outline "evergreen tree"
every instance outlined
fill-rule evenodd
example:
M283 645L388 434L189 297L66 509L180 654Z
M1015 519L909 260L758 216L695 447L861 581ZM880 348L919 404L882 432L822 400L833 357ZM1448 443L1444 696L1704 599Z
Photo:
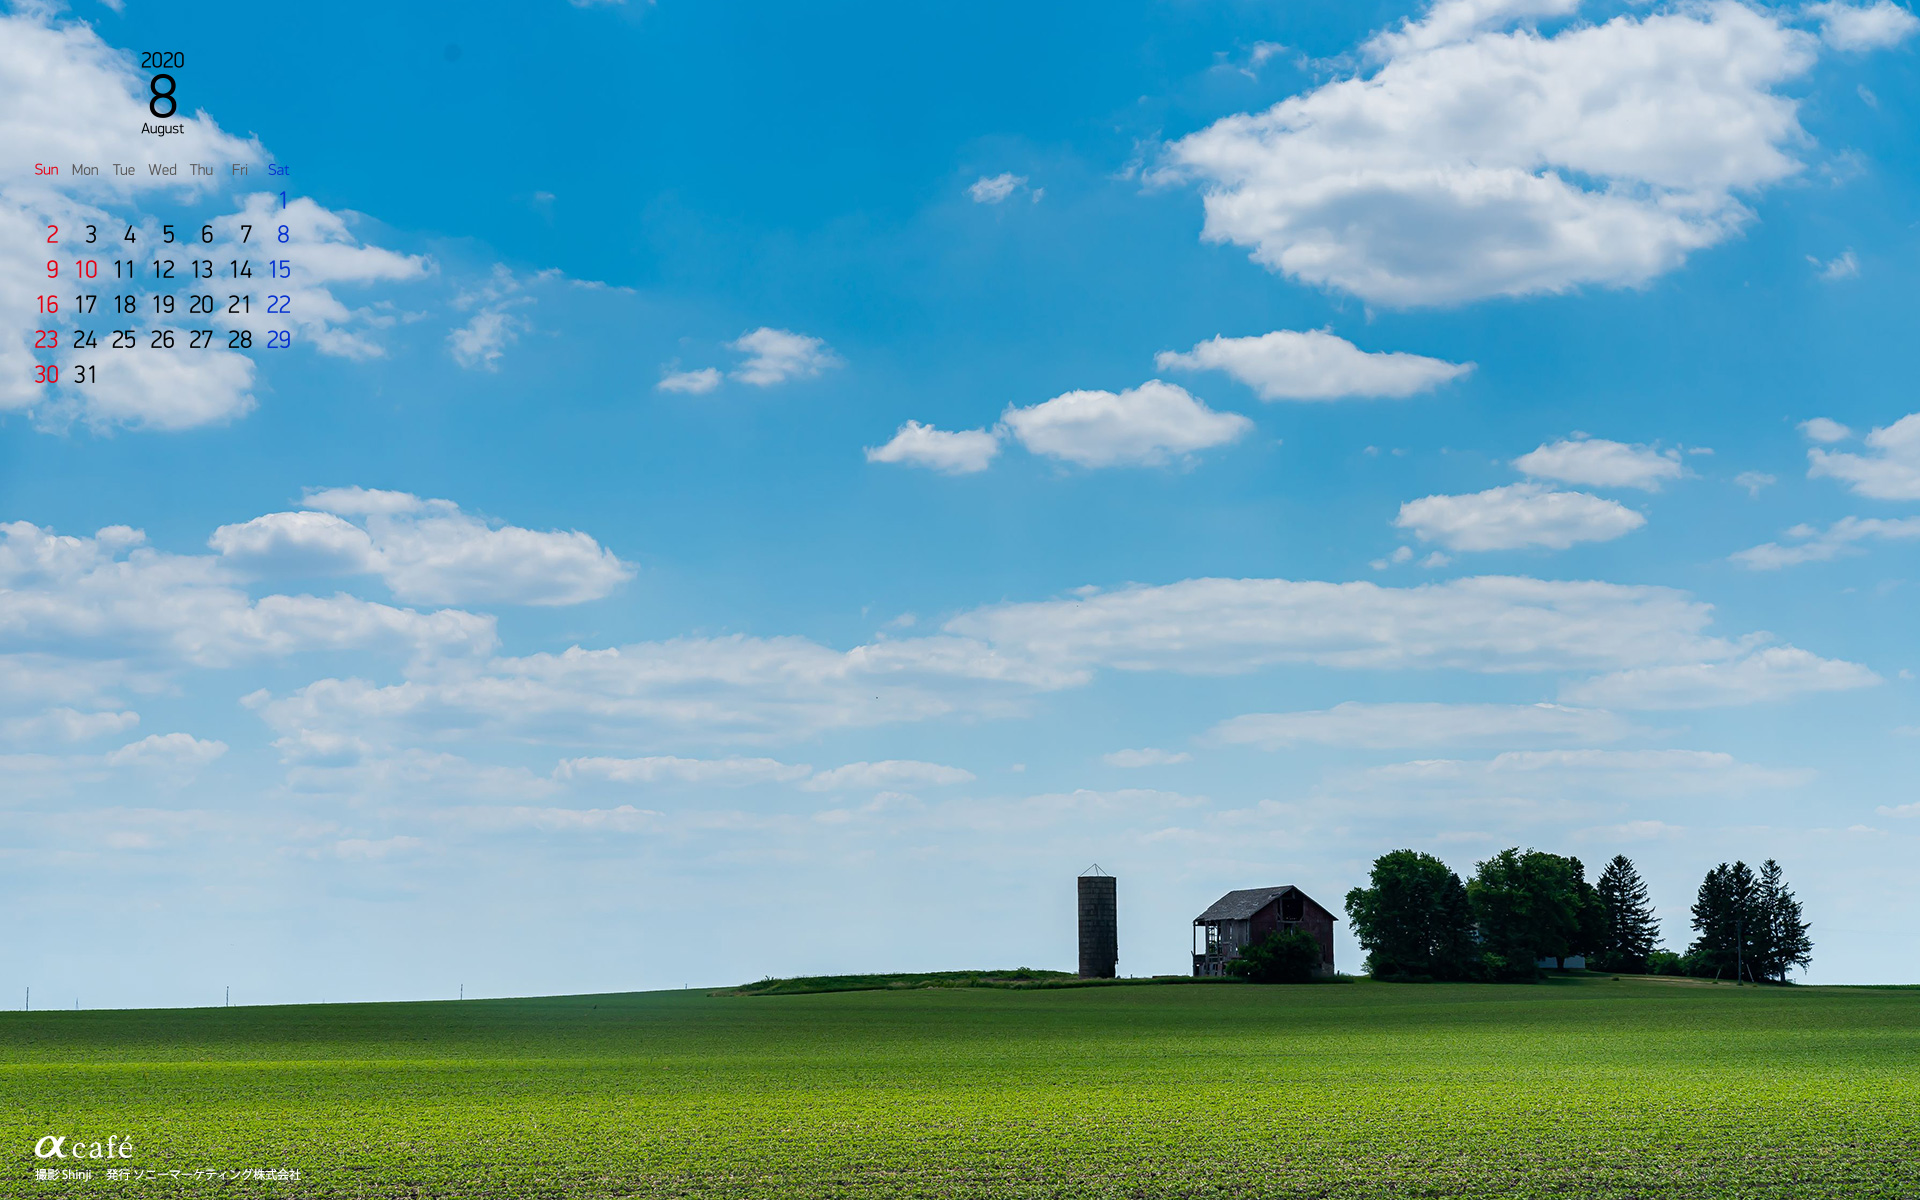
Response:
M1788 971L1795 966L1804 968L1810 964L1812 945L1799 901L1785 883L1782 870L1775 860L1769 859L1763 866L1758 883L1758 900L1764 936L1756 951L1759 978L1785 983Z
M1623 855L1616 855L1605 867L1596 890L1605 910L1605 931L1598 956L1606 969L1641 974L1647 973L1649 956L1657 945L1659 929L1647 887L1631 860Z
M1743 861L1730 865L1723 863L1710 871L1702 882L1692 912L1692 927L1700 934L1688 951L1703 971L1711 968L1714 978L1757 979L1755 953L1759 949L1771 919L1761 902L1760 890L1752 872Z
M1345 899L1355 937L1368 952L1368 971L1376 976L1419 975L1442 979L1466 978L1477 955L1467 893L1459 877L1435 857L1410 850L1399 850L1380 856L1373 864L1369 888L1354 888Z

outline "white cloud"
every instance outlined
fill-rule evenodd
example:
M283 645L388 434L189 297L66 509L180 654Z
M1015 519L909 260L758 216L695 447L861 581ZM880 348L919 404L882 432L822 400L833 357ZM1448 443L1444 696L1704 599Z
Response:
M1235 441L1253 428L1252 422L1241 415L1214 411L1179 386L1154 380L1120 393L1092 390L1072 391L1027 408L1009 407L1002 416L1003 425L1030 451L1089 467L1160 464L1172 457Z
M1735 476L1733 482L1749 491L1750 497L1757 498L1761 490L1777 482L1776 476L1756 471L1745 471Z
M318 575L355 574L377 570L378 556L366 531L329 512L274 512L243 523L219 527L209 540L210 547L237 568L264 575Z
M496 264L490 281L457 295L453 304L456 309L473 311L469 320L449 333L448 344L455 361L464 368L496 371L504 350L532 325L518 310L532 303L534 298L524 293L524 284L506 266Z
M1005 172L996 176L983 176L968 187L968 194L975 203L994 205L1003 202L1016 192L1025 188L1028 183L1027 177Z
M388 515L419 512L423 502L415 495L398 491L349 486L343 487L307 490L304 497L305 508L347 516Z
M995 433L982 429L947 431L911 420L902 425L891 440L882 446L866 448L865 455L868 462L908 464L922 466L950 474L967 474L986 470L1000 450L1000 439Z
M499 361L506 347L517 339L526 324L522 318L502 308L490 306L476 310L466 324L455 328L448 335L449 349L458 365L470 369L497 370Z
M1809 440L1822 444L1830 444L1849 439L1853 436L1852 430L1840 423L1824 417L1815 417L1801 423L1799 428Z
M229 747L221 741L197 739L185 733L174 733L163 735L152 735L107 754L104 761L110 766L157 770L179 770L204 766L225 754Z
M1820 278L1829 282L1858 276L1859 272L1858 262L1854 251L1848 249L1835 258L1824 262L1813 256L1808 256L1808 260L1815 268Z
M924 786L946 786L974 781L974 774L962 768L912 760L886 760L875 762L856 762L819 772L800 785L803 789L813 791L882 789Z
M583 833L606 832L629 833L650 831L660 827L662 813L627 805L603 809L574 809L551 807L519 806L499 808L467 809L448 814L449 818L480 829L499 831L526 829L557 833Z
M1453 551L1478 551L1541 547L1563 550L1579 543L1613 540L1645 525L1644 516L1613 501L1579 492L1550 491L1541 485L1521 483L1466 495L1433 495L1402 504L1394 525L1411 531L1424 541L1437 541Z
M0 525L0 649L130 664L154 663L157 670L186 665L212 667L312 650L393 648L427 655L491 650L495 639L493 618L454 610L423 613L376 604L346 595L328 597L272 595L251 601L230 570L215 556L176 556L141 547L144 534L123 526L107 527L90 538L59 536L25 522Z
M633 575L632 569L582 531L536 531L509 525L494 526L444 500L424 500L406 493L337 487L308 493L309 511L276 513L217 529L208 542L234 568L256 574L377 574L402 601L432 603L498 602L537 605L565 605L600 599ZM365 529L341 518L340 513L360 516Z
M1082 590L1067 598L984 607L949 620L946 632L983 641L1006 653L1067 670L1098 664L1125 670L1169 670L1200 674L1235 674L1284 663L1307 663L1343 669L1450 668L1492 672L1572 670L1732 657L1733 644L1703 636L1711 609L1669 588L1494 576L1469 578L1411 587L1273 579L1195 579L1167 585Z
M1835 48L1846 51L1862 51L1892 46L1911 36L1920 26L1920 20L1904 7L1886 0L1867 5L1827 2L1808 5L1802 10L1806 15L1820 22L1822 39Z
M1836 522L1824 532L1802 525L1787 531L1788 536L1797 539L1793 544L1764 543L1730 555L1731 559L1754 570L1769 570L1811 562L1826 561L1851 553L1858 553L1858 543L1870 540L1920 540L1920 517L1897 519L1863 518L1848 516Z
M807 777L812 769L804 764L789 764L768 758L693 759L667 756L637 758L592 757L563 760L555 771L556 778L598 780L615 783L683 783L707 786L745 786L764 783L791 782Z
M1676 749L1644 750L1556 749L1506 752L1487 760L1421 760L1374 768L1360 774L1362 782L1402 792L1416 790L1445 793L1480 793L1485 798L1499 797L1504 804L1521 797L1565 804L1569 793L1638 798L1649 796L1739 795L1751 789L1793 787L1809 782L1813 773L1799 769L1768 768L1744 763L1723 752Z
M1217 336L1184 353L1161 352L1155 361L1160 369L1219 369L1255 390L1262 399L1322 401L1354 397L1406 397L1471 373L1474 363L1459 364L1402 352L1367 352L1325 330L1276 331L1255 337L1229 338Z
M227 423L247 415L257 406L252 392L256 374L255 361L245 354L219 346L190 356L148 350L143 342L143 350L110 361L94 383L62 385L61 402L44 414L50 422L71 413L94 427L117 425L150 431L173 432Z
M1876 428L1865 437L1868 453L1858 454L1809 448L1809 477L1834 477L1844 482L1857 494L1871 498L1889 500L1920 500L1920 412L1906 416L1884 428ZM1812 420L1802 427L1818 440Z
M722 379L721 373L717 368L708 367L695 370L668 373L656 384L657 390L696 395L710 393L720 386Z
M1630 445L1604 439L1574 439L1544 444L1512 461L1512 465L1527 475L1580 485L1604 487L1627 487L1656 491L1664 481L1681 478L1684 473L1678 452L1641 445Z
M749 357L732 372L733 377L751 385L764 387L803 377L817 376L822 370L842 365L841 360L830 351L822 339L770 327L762 327L745 334L728 347Z
M81 712L69 707L56 707L28 717L19 717L0 720L0 740L18 743L40 741L80 742L114 734L123 733L137 725L140 719L137 713L130 711L101 711Z
M1384 748L1539 742L1605 743L1645 731L1608 711L1551 704L1362 703L1349 701L1326 710L1248 714L1224 721L1210 732L1209 739L1221 744L1240 744L1277 749L1302 743L1380 749Z
M381 686L359 679L322 679L288 695L248 701L284 737L313 732L375 744L462 733L496 739L625 743L673 734L748 740L794 739L832 730L959 716L1002 718L1025 714L1038 694L1086 685L1102 670L1227 676L1295 663L1345 670L1455 669L1490 673L1611 672L1575 685L1627 696L1630 708L1705 703L1735 703L1874 681L1871 671L1788 647L1765 648L1762 635L1733 641L1708 634L1711 608L1669 588L1483 576L1410 587L1265 579L1197 579L1163 586L1081 590L1060 599L983 607L953 618L934 636L879 640L843 651L801 638L695 638L492 659L454 669L419 670L403 683ZM1608 706L1607 700L1567 696L1574 702Z
M1752 218L1741 199L1802 169L1791 151L1805 143L1793 98L1778 89L1807 73L1819 44L1772 13L1727 0L1672 11L1624 14L1598 25L1574 24L1549 36L1501 28L1523 17L1571 13L1572 0L1524 3L1453 0L1368 46L1383 63L1373 74L1334 81L1259 113L1231 116L1170 145L1166 176L1204 182L1207 239L1249 246L1256 261L1303 281L1348 291L1379 305L1447 304L1495 296L1561 292L1583 284L1634 287L1678 266L1692 251L1724 241Z
M1773 646L1725 661L1629 669L1562 687L1561 697L1575 703L1641 710L1684 709L1766 702L1804 693L1846 690L1877 684L1881 678L1860 664L1822 658L1792 646Z
M441 603L492 602L537 605L568 605L602 598L632 576L633 570L585 533L577 531L538 531L507 525L495 527L446 501L426 501L419 514L369 516L365 521L378 555L379 572L397 597L408 602Z
M1192 758L1188 752L1172 752L1153 748L1121 749L1102 756L1102 761L1109 766L1130 769L1185 763Z
M1529 22L1534 18L1568 16L1577 10L1580 0L1436 0L1419 16L1405 18L1397 29L1376 34L1364 47L1374 59L1387 59L1413 51L1427 50L1464 39L1479 31L1515 22Z

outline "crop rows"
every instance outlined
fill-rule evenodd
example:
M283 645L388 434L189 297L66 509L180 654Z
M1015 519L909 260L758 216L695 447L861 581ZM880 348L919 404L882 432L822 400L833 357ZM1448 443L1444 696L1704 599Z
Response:
M12 1015L0 1020L0 1195L874 1197L1920 1196L1920 993L1898 989L1739 989L1625 979L1524 987L1346 986L893 991L758 997L655 994L534 1001L103 1014ZM142 1165L299 1168L300 1183L34 1183L31 1145L43 1132L132 1136Z

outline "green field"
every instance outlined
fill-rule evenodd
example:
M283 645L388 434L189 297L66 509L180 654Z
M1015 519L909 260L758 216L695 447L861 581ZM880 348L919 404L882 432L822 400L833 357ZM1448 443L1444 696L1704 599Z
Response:
M678 992L436 1003L0 1015L0 1196L1218 1196L1920 1196L1920 989L1730 987L1675 980L1570 978L1534 986L1351 984L898 989L756 996ZM131 1136L135 1168L187 1171L148 1182L93 1180L37 1183L32 1146L49 1132L82 1141ZM191 1171L298 1168L300 1182L194 1181Z

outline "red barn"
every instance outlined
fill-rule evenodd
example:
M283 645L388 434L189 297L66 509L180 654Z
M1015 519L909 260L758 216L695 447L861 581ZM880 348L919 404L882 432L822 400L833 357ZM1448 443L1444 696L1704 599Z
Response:
M1291 884L1272 887L1230 891L1193 921L1193 972L1195 976L1225 975L1225 965L1238 956L1244 947L1260 942L1276 931L1300 927L1313 936L1322 949L1322 964L1316 974L1331 975L1334 969L1333 914Z

